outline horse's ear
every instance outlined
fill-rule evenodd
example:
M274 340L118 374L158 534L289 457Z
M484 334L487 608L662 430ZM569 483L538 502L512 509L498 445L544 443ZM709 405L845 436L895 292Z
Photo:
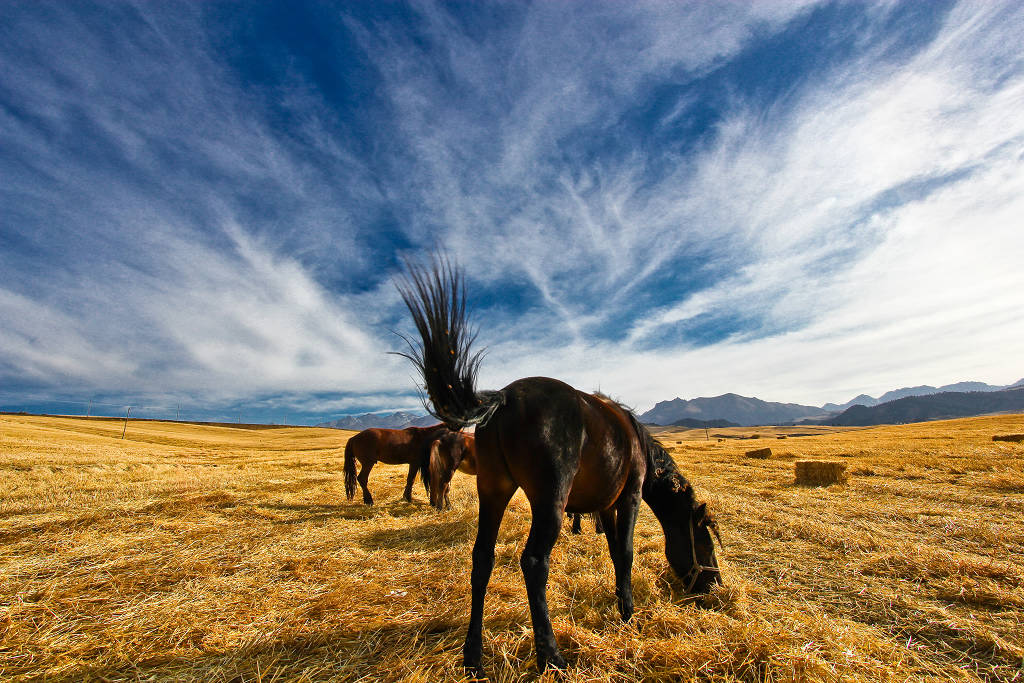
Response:
M714 520L709 518L706 526L714 535L717 540L720 547L724 548L718 528L717 522Z
M699 523L705 519L707 512L707 507L706 503L702 502L694 509L693 515L697 519Z

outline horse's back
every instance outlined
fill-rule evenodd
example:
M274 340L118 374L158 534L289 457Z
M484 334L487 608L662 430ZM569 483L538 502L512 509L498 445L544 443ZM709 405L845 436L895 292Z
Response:
M370 459L387 464L404 464L412 462L419 454L418 446L424 437L419 433L427 431L416 428L416 432L407 429L368 428L353 436L350 440L355 456L361 459Z

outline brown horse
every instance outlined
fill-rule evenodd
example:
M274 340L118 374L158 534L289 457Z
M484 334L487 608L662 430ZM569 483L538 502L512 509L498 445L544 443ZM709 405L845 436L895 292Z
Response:
M472 434L461 432L449 432L431 444L429 467L430 475L430 504L440 509L450 509L449 491L451 480L457 470L475 477L476 471L475 439ZM571 513L572 534L581 534L581 513ZM602 534L603 530L600 515L592 514L596 534Z
M641 500L651 508L663 529L668 564L683 580L686 592L703 593L721 581L711 534L716 525L666 451L627 408L603 396L581 392L558 380L542 377L520 378L499 391L477 392L475 384L482 353L470 350L476 334L470 329L461 274L446 261L438 260L430 271L409 267L409 277L398 287L419 332L419 345L409 340L409 358L420 371L433 415L454 431L475 424L479 521L472 557L472 607L464 651L464 665L471 676L485 678L482 662L483 601L492 570L499 525L512 495L522 488L532 508L531 528L521 559L534 631L538 669L566 667L553 635L546 599L550 555L566 512L599 512L615 570L615 591L621 616L628 620L633 612L631 581L634 528Z
M472 434L449 431L431 444L429 456L430 504L440 509L447 509L451 507L449 496L450 482L456 471L476 476L475 438Z
M429 495L429 473L422 465L428 456L431 443L449 431L443 424L430 427L410 427L403 429L390 429L372 428L364 430L349 439L345 448L344 468L346 494L349 501L355 496L357 480L362 489L364 503L370 505L374 502L367 486L368 477L375 462L390 464L409 464L409 471L403 496L406 501L412 502L412 488L417 472L422 469L422 479ZM355 463L357 459L361 466L357 477Z

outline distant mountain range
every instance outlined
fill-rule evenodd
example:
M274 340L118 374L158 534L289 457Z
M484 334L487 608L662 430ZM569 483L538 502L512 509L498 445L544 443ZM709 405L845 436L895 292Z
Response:
M1024 378L1012 385L997 386L981 382L962 382L936 387L926 385L914 387L910 387L889 391L877 398L862 394L843 404L826 403L822 408L828 412L840 412L854 405L860 405L869 407L911 396L923 396L948 392L988 392L999 391L1016 386L1024 386Z
M873 406L854 405L837 415L821 420L807 421L822 424L848 426L863 426L881 424L893 424L972 416L990 413L1024 411L1024 385L1005 390L988 390L969 392L943 392L920 396L909 396Z
M655 407L639 416L641 422L654 425L676 425L682 420L693 420L703 426L703 421L724 420L743 426L790 423L799 420L814 417L823 418L827 416L828 412L819 407L787 403L767 402L760 399L745 397L732 393L728 393L721 396L688 400L678 398L657 403Z
M679 426L692 429L709 428L721 428L741 426L739 424L722 419L702 420L691 418L684 418L666 426Z
M346 416L333 421L321 423L315 426L322 427L360 431L373 427L379 428L400 429L411 426L428 426L437 424L438 420L431 416L417 413L399 411L392 413L370 413Z
M701 427L704 421L725 420L744 426L803 423L842 424L829 421L854 407L873 408L911 397L956 394L967 397L951 401L936 401L926 404L944 407L959 414L940 413L944 417L964 416L1017 409L1012 407L1002 408L987 408L999 402L983 400L985 396L1016 388L1024 388L1024 378L1011 385L999 386L978 382L963 382L936 387L928 385L903 388L887 392L877 398L862 394L843 404L828 403L820 407L788 403L768 402L731 393L715 397L686 400L679 398L657 403L654 408L640 415L641 422L654 425L676 425L685 420L697 421ZM844 419L858 420L879 419L879 424L895 421L914 421L910 419L897 419L897 414L888 414L884 409L869 413L856 412ZM934 409L921 407L921 415L932 413ZM919 419L938 419L932 416Z

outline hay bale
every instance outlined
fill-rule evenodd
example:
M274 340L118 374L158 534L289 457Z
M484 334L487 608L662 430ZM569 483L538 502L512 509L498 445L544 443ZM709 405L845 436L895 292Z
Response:
M745 456L750 458L765 459L770 458L772 454L771 448L762 448L760 449L746 451Z
M992 438L993 441L1020 442L1024 442L1024 434L1008 434L1006 435L994 435Z
M846 463L831 461L805 461L795 461L795 484L818 486L828 485L836 483L843 483L847 482Z

